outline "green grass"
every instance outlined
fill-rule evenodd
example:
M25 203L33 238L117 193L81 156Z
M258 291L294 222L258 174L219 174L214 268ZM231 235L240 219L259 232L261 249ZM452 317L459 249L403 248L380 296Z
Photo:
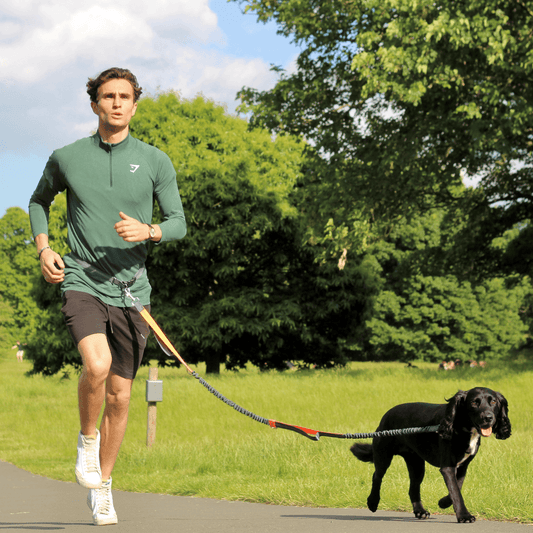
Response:
M164 380L164 400L158 407L157 438L151 451L146 448L146 420L145 383L149 369L143 368L134 383L128 430L113 475L115 488L128 491L161 493L290 505L365 508L374 466L357 461L348 450L353 441L325 438L315 443L292 432L272 429L238 413L218 400L183 370L159 369L160 378ZM417 370L393 363L355 363L342 370L275 373L260 373L253 368L236 374L224 372L219 376L208 376L207 381L228 398L260 416L322 430L342 433L374 431L385 410L399 403L414 401L441 403L457 391L479 385L491 387L504 393L509 402L514 435L508 440L484 439L482 449L470 468L463 492L469 510L481 518L533 522L533 499L531 495L533 412L533 364L501 364L484 369L464 369L453 372L438 372L435 366L417 362ZM76 390L78 377L72 372L69 379L24 376L30 363L17 364L13 350L3 350L0 354L0 400L2 407L0 431L0 458L35 473L66 481L73 481L78 423ZM380 509L411 511L408 495L408 478L404 461L396 457L383 482ZM436 502L447 492L439 470L428 466L422 491L424 504L434 515L441 511ZM202 366L197 372L205 377Z

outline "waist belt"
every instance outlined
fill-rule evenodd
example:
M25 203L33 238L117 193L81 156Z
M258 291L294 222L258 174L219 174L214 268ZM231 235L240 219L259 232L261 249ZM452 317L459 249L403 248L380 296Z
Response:
M124 281L120 280L114 276L109 277L103 272L91 264L77 257L74 253L70 253L71 257L83 268L90 274L98 276L106 281L108 281L124 290L130 288L142 275L146 267L143 266L139 269L132 279L128 281Z

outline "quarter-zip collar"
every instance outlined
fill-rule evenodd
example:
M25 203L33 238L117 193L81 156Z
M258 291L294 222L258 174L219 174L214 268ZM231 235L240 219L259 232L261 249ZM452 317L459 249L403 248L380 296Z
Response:
M131 137L129 133L125 139L119 143L113 144L104 142L101 137L98 131L94 136L94 142L103 150L109 154L109 185L112 189L113 185L113 164L114 154L117 154L127 149L131 141Z
M108 152L121 150L126 149L129 144L131 140L131 135L128 133L127 137L123 141L114 144L103 141L98 131L94 136L95 143L101 148Z

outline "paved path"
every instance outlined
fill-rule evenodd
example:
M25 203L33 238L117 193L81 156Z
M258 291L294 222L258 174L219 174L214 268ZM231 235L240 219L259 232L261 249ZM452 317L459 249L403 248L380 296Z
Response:
M145 532L154 533L279 533L351 533L358 531L364 533L397 533L428 532L443 533L463 531L490 533L533 533L533 528L527 525L479 520L473 524L458 525L453 516L432 516L429 520L417 521L412 514L380 511L374 514L367 510L288 507L282 506L220 501L207 499L114 491L114 500L119 519L118 525L105 527L103 531L135 533ZM0 532L44 531L87 532L94 528L91 514L86 504L87 491L74 483L61 482L28 473L8 463L0 462Z

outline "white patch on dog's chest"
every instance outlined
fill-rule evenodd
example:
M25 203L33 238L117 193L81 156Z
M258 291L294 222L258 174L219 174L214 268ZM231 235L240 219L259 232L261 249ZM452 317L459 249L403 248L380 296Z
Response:
M474 427L471 432L471 436L469 445L467 449L463 458L457 463L457 467L470 457L474 455L477 450L477 446L481 436L477 430Z

